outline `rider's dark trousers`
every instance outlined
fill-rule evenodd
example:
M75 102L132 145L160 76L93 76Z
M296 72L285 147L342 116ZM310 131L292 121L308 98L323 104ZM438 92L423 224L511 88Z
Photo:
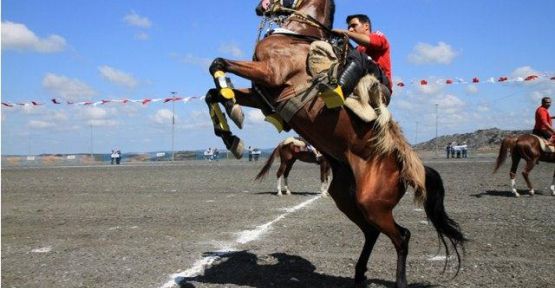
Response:
M533 129L532 134L536 135L540 137L542 137L547 140L549 140L551 138L551 134L545 130Z
M349 51L346 60L346 67L349 63L353 62L357 63L361 68L369 74L373 74L377 79L389 89L389 81L387 77L381 68L377 64L377 63L372 60L371 57L364 53L358 51L353 49Z

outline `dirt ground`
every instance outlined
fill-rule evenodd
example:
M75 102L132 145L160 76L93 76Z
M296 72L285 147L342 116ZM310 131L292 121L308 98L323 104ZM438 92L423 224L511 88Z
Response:
M200 161L139 165L2 169L2 270L1 287L180 287L174 284L177 279L183 287L352 287L355 264L363 244L362 234L335 206L330 198L319 198L318 166L296 163L289 180L293 196L275 197L275 167L263 182L252 181L263 162L227 161ZM439 245L434 229L426 222L424 211L414 205L411 193L407 194L395 210L396 220L412 232L407 271L408 280L412 287L553 287L555 280L555 220L552 213L555 200L548 188L552 178L553 165L542 163L531 173L538 195L516 198L509 192L508 165L492 176L493 158L426 161L441 173L447 188L445 203L447 211L461 226L469 240L460 273L453 279L456 261L450 261L446 272L442 274L444 262L436 259ZM368 265L368 287L392 287L395 275L396 252L387 237L380 236ZM519 177L519 188L524 188L524 181ZM181 278L171 275L182 272Z

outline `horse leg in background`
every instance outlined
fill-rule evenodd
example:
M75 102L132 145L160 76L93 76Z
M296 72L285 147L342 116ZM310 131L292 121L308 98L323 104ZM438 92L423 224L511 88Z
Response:
M531 182L529 178L529 175L531 171L534 167L536 162L537 162L537 159L533 158L528 160L527 159L526 164L524 170L522 173L522 175L524 178L528 187L530 196L533 196L535 193L534 189Z
M555 169L554 172L552 180L550 187L550 189L552 193L553 196L555 196Z
M399 172L394 161L386 159L378 161L364 165L357 163L353 164L354 170L357 185L356 192L356 201L363 213L367 221L377 227L378 230L388 236L392 242L397 252L396 287L401 288L407 287L406 273L406 261L409 249L409 243L411 234L409 230L396 223L393 217L393 209L398 203L406 189L401 183L399 177ZM365 161L360 158L360 162Z
M277 179L277 196L282 196L282 188L281 186L282 178L284 178L284 171L286 170L287 162L282 160L278 169L276 173ZM285 185L287 185L286 183Z
M293 159L286 161L286 166L284 172L284 187L286 191L286 195L291 195L291 191L288 186L288 176L291 170L296 159L293 158Z
M323 157L320 161L320 175L321 185L320 190L321 194L324 198L329 196L328 191L330 183L330 179L329 174L330 176L329 169L330 171L329 165Z
M516 151L515 152L511 152L511 156L512 160L510 171L511 187L511 189L516 198L520 196L516 188L516 173L521 157Z
M355 183L350 167L338 162L330 163L333 176L328 191L339 209L353 222L361 229L365 237L364 245L355 267L355 287L366 287L366 278L365 273L367 270L367 264L374 246L380 233L378 229L368 223L363 215L361 210L357 207L354 195Z

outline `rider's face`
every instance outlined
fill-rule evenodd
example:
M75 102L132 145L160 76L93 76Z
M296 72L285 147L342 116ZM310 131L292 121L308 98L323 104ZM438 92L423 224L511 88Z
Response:
M368 23L361 23L359 19L358 18L354 18L350 20L348 24L348 30L351 32L365 33L370 32Z

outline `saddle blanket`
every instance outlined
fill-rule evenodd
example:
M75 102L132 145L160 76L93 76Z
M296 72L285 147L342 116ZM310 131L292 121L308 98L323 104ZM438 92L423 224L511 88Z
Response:
M536 135L532 134L529 134L535 137L539 140L542 151L548 153L555 153L555 145L552 144L545 139Z

